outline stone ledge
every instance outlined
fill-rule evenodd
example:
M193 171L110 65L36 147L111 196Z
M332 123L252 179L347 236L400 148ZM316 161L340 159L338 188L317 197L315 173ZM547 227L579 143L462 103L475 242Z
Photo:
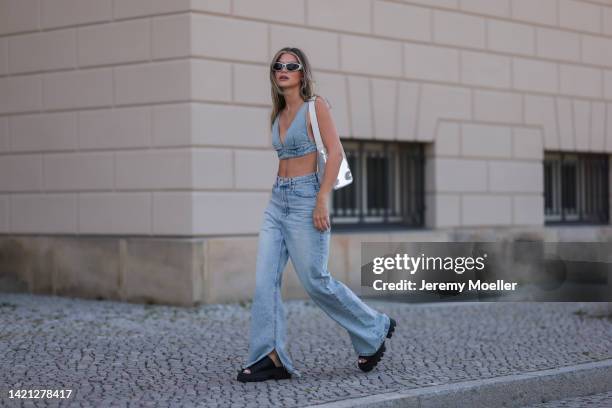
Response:
M119 300L129 302L191 306L201 303L212 304L251 301L255 284L255 265L257 250L257 236L241 237L186 237L52 236L2 235L0 239L0 292L21 292L87 298ZM541 240L548 242L591 241L612 242L612 225L596 226L510 227L455 228L431 230L389 231L345 233L332 233L329 262L330 273L357 293L372 296L381 295L360 287L361 242L398 242L407 241L437 242ZM282 280L282 295L284 299L308 299L307 295L297 277L292 265L289 261Z

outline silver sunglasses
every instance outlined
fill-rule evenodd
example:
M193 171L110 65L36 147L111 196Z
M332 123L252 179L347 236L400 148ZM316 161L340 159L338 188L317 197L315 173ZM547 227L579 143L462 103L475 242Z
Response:
M271 68L275 71L282 71L280 70L285 69L288 71L298 71L302 69L302 64L294 62L289 62L285 63L279 62L275 62Z

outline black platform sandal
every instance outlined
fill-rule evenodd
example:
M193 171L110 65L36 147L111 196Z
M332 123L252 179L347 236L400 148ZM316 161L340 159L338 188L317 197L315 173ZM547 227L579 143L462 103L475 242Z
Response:
M267 354L266 356L250 366L239 371L237 378L238 381L243 382L251 382L264 381L270 379L274 379L278 380L283 379L290 379L291 375L284 366L276 367L272 359ZM245 374L244 370L248 368L251 372Z
M358 362L358 366L362 371L367 372L371 371L378 363L380 361L386 350L385 342L383 341L382 345L379 348L373 355L369 356L359 356L359 359L366 359L366 362ZM390 318L390 325L386 337L391 338L395 330L396 322L393 318Z

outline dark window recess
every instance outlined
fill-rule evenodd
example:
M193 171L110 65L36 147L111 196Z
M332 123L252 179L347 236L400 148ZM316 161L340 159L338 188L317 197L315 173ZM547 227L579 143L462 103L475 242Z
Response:
M424 149L422 143L378 142L342 139L346 156L354 178L353 183L332 193L330 219L335 230L349 229L391 227L422 227L424 223Z
M546 152L544 159L544 196L545 220L546 224L563 223L595 223L600 224L609 222L609 169L608 156L604 154L584 153L585 154L556 152Z

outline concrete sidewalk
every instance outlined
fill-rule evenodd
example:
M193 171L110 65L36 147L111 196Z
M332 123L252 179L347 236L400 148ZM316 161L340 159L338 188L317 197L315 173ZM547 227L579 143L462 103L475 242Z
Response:
M327 407L372 406L525 406L555 400L612 391L612 323L606 303L500 303L404 304L365 300L369 304L397 319L398 327L379 366L370 373L360 372L347 332L309 301L285 301L288 323L289 351L302 377L298 379L241 384L234 379L246 355L250 304L208 305L190 309L174 307L141 305L107 301L90 301L49 296L0 293L0 406L18 406L34 403L38 406L204 406L208 407L275 406L287 407L321 405ZM8 398L8 389L73 389L71 399L19 400Z

